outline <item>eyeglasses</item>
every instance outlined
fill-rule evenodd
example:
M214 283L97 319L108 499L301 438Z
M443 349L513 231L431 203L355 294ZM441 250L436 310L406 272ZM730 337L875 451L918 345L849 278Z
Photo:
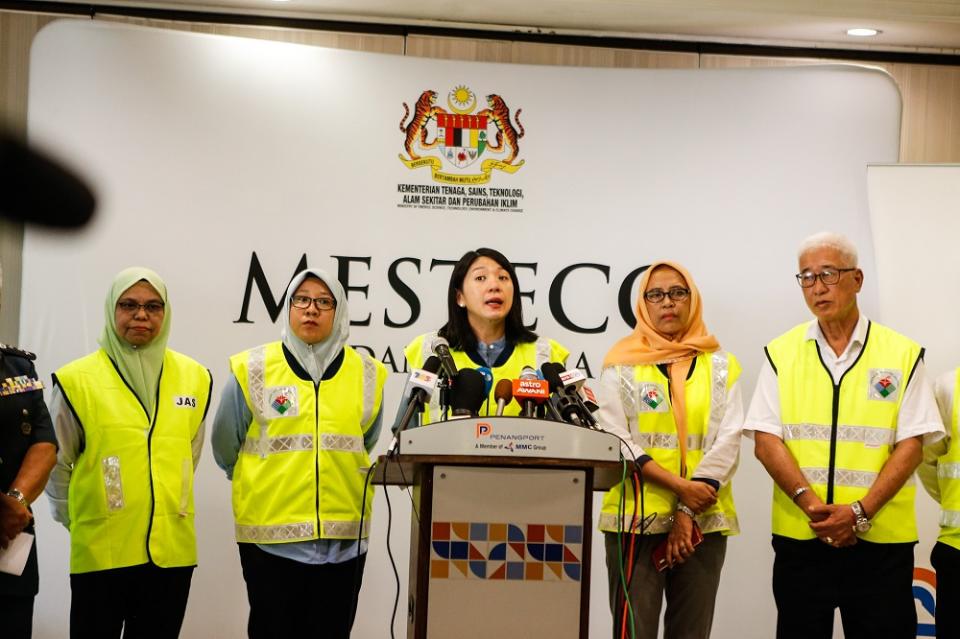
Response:
M855 268L825 268L819 274L811 271L805 271L796 275L797 281L802 288L809 288L814 286L818 277L824 285L834 285L838 283L841 275L846 272L858 270Z
M644 299L653 304L658 304L662 302L665 297L669 297L672 301L678 302L687 299L690 294L690 289L681 287L671 287L667 292L660 289L653 289L644 293Z
M165 306L163 302L159 302L153 301L142 304L129 300L121 300L117 302L117 307L125 313L131 314L135 314L142 308L148 315L158 315L164 312Z
M313 298L307 296L297 295L291 297L291 306L298 309L304 310L310 308L311 304L315 305L318 310L323 311L328 311L336 308L336 300L327 297Z

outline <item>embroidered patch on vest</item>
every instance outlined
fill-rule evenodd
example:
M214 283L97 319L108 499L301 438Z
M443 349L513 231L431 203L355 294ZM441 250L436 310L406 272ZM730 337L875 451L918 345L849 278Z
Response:
M297 389L293 386L278 386L266 388L267 404L264 411L266 417L294 417L298 415L298 410Z
M669 408L665 391L661 385L654 383L644 383L639 386L638 393L640 402L637 403L638 412L668 412Z
M870 369L868 379L868 399L874 400L894 402L898 400L902 377L902 372L898 370L888 369Z
M175 408L196 408L197 404L197 400L196 397L190 396L176 396L173 401Z

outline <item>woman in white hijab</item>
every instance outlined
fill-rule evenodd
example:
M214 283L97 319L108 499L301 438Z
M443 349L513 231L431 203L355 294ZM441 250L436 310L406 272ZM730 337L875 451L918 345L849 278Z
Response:
M55 519L67 526L71 536L71 637L109 637L125 636L178 637L197 558L194 524L193 476L203 442L204 422L212 381L208 370L195 361L166 347L171 325L171 310L165 283L152 269L133 267L122 271L114 278L104 306L105 320L98 351L65 365L54 374L50 408L59 443L58 460L46 490Z
M308 269L297 274L288 287L282 317L281 340L234 355L230 361L232 373L214 420L212 444L216 461L232 481L236 535L250 607L248 631L250 638L295 636L350 637L365 560L373 490L366 477L370 465L369 454L379 437L385 366L348 346L349 316L346 297L339 282L320 269Z

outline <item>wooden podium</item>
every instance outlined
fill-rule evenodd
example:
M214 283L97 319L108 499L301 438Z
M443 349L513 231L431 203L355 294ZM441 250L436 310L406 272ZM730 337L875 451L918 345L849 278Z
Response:
M606 490L620 481L623 472L618 439L606 433L557 422L515 417L485 417L445 421L409 430L401 435L398 455L379 457L374 474L375 485L413 486L407 638L424 639L515 637L588 638L593 490Z

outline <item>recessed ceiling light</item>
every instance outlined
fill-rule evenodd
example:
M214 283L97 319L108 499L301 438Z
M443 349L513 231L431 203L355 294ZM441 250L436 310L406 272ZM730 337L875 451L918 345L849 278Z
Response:
M870 37L878 35L880 32L879 30L871 28L851 28L846 31L847 34L851 36L862 37Z

